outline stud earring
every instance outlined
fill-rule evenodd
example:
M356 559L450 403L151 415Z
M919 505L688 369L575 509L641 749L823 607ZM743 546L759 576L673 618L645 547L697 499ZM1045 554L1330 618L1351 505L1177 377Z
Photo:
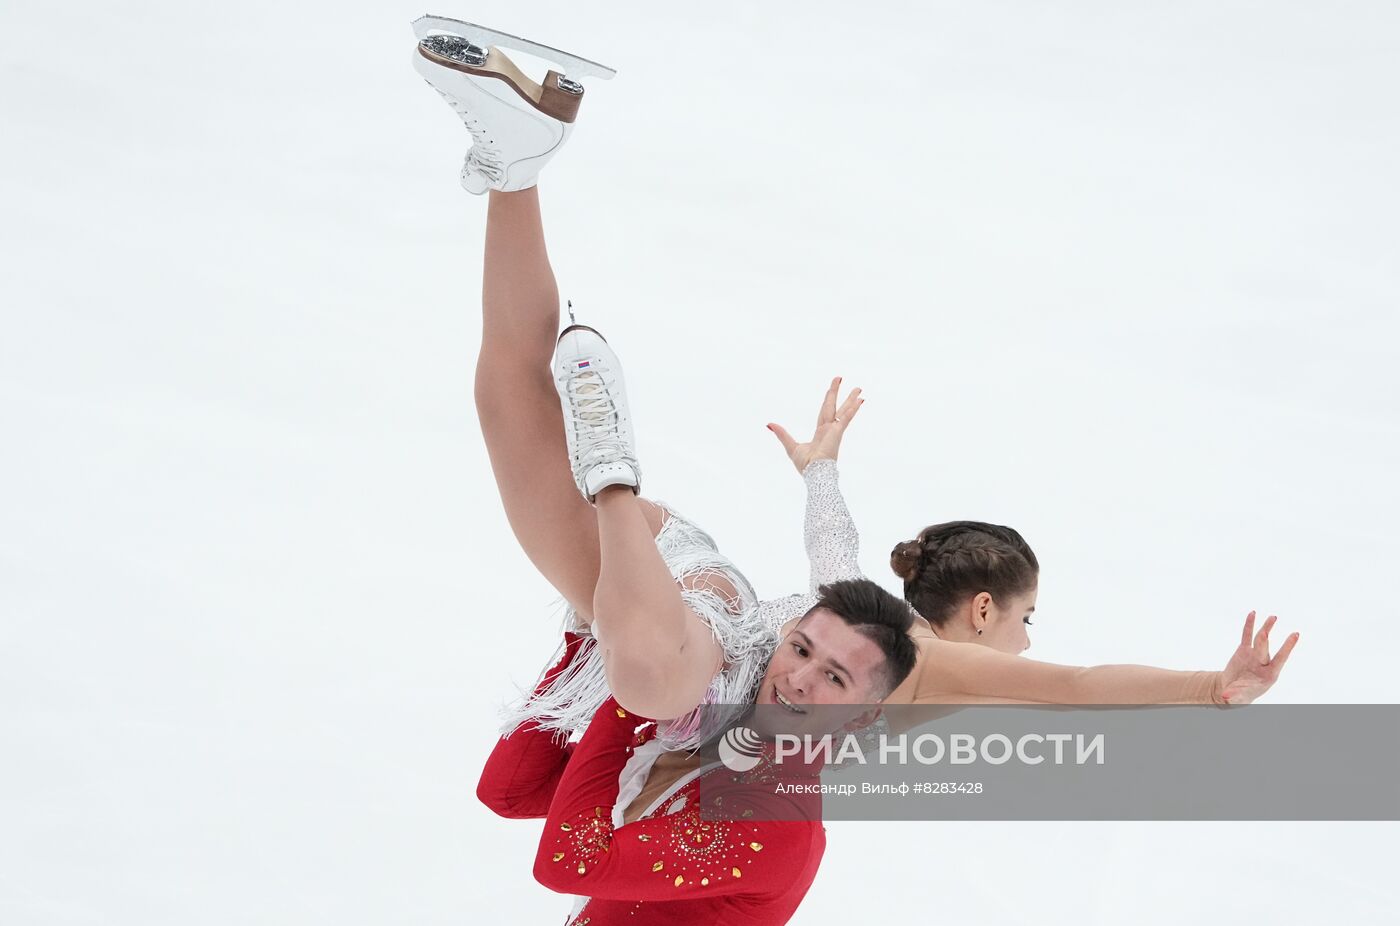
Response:
M983 629L978 629L977 632L978 635L982 635L983 633Z

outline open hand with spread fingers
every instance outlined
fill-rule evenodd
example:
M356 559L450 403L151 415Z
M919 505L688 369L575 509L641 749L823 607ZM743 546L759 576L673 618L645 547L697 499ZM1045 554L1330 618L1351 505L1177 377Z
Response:
M1278 678L1299 637L1297 632L1290 634L1276 654L1270 657L1268 634L1277 620L1276 616L1269 616L1258 633L1254 634L1255 612L1251 611L1245 622L1240 644L1222 673L1221 700L1232 705L1249 704L1267 692Z
M811 439L800 443L779 425L771 423L767 426L779 439L788 455L800 474L815 460L826 459L836 460L845 430L863 403L860 388L854 389L837 408L841 378L837 377L832 382L824 398L819 414L815 431Z

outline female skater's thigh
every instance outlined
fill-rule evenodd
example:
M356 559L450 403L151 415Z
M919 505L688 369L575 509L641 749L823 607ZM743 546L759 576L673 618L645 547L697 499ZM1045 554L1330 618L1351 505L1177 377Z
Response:
M527 558L585 620L592 619L594 594L599 576L599 539L595 510L578 491L571 471L558 397L549 381L542 377L533 382L515 382L515 388L501 390L499 379L487 390L477 389L478 413L496 483L509 523ZM642 504L653 533L659 532L665 516L662 508L646 501Z
M576 487L570 469L560 403L546 375L502 382L499 373L479 364L476 394L478 414L496 483L508 521L523 551L548 582L585 618L591 618L593 593L597 583L599 564L598 528L595 512Z

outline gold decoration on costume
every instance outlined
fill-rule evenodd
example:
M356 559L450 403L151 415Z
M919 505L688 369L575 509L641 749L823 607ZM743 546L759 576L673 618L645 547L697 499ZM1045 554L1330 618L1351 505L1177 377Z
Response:
M581 875L586 873L586 868L584 863L580 861L577 871Z
M625 718L629 715L621 708L619 706L616 710L617 716L620 718Z
M747 809L742 812L741 817L744 818L751 818L755 812L751 809Z
M675 887L681 886L684 881L684 876L678 875L675 879L673 883Z
M664 866L664 862L659 861L654 863L652 867L652 872L660 872Z
M756 842L750 842L749 846L753 851L757 852L763 850L763 844Z
M737 867L733 867L731 871L732 876L736 878L741 878L742 874L741 870Z
M552 861L557 863L563 859L566 854L561 852L559 853L555 853L552 858Z
M565 832L572 832L572 827L567 823L562 823L560 826L561 830Z
M708 886L709 882L709 880L706 876L706 878L702 878L701 883L702 886Z
M639 834L638 837L639 841L644 841L642 842L650 841L651 837L646 834Z

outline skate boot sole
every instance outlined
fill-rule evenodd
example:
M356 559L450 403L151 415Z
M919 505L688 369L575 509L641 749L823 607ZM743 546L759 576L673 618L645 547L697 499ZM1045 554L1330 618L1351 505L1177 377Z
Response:
M562 75L552 69L548 72L543 85L534 81L522 72L512 61L496 48L489 48L484 63L476 66L446 56L428 47L431 38L420 41L418 53L434 64L473 76L498 79L539 112L560 122L571 123L575 121L583 96L582 87L576 93L564 89L558 84Z

